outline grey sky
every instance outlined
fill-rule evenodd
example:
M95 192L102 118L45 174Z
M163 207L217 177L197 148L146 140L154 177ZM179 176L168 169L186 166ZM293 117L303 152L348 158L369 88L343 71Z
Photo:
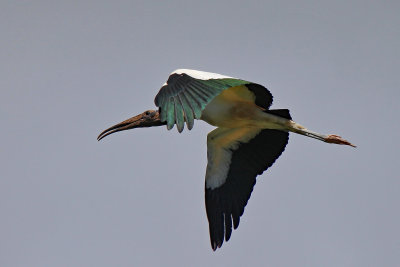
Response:
M1 122L0 173L0 266L369 266L400 266L400 237L399 122L400 5L397 1L338 1L97 1L1 1L0 6L0 118ZM293 119L315 131L338 134L358 145L357 149L327 144L292 134L285 152L272 168L259 177L238 230L233 232L231 240L214 253L210 247L204 203L204 177L206 165L206 135L213 127L197 120L193 130L179 134L162 127L122 132L97 142L95 137L105 128L154 106L153 99L170 72L178 68L191 68L220 73L260 83L268 87L274 96L273 108L290 108Z

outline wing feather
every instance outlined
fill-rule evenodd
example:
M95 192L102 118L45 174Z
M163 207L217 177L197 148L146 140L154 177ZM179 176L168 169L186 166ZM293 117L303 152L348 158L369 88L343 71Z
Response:
M204 103L207 103L208 99L209 96L205 94L202 90L200 90L194 86L192 84L190 87L188 86L187 90L191 90L190 91L198 100L201 105L201 110L203 110L205 105L207 105Z
M175 122L177 126L178 132L182 132L184 128L185 117L184 116L184 108L181 101L180 100L179 95L178 95L174 97L175 111Z
M160 118L162 122L167 122L167 128L170 129L176 124L179 132L183 131L181 116L183 114L188 128L191 129L194 123L194 119L200 119L202 112L210 101L224 90L234 86L249 84L252 84L250 82L216 74L190 70L184 70L188 73L180 72L183 70L178 70L170 75L167 82L159 91L155 99L156 106L160 108L161 117ZM190 114L189 110L190 108L194 117L186 114ZM176 99L172 104L171 98ZM180 102L175 97L179 96ZM176 114L173 116L170 114Z
M271 166L284 150L288 140L288 132L276 130L244 129L246 128L234 129L228 129L218 128L208 134L208 160L205 189L205 199L207 215L209 223L210 237L211 245L214 250L221 246L224 240L229 241L232 231L232 223L235 230L238 227L246 205L251 195L254 186L256 182L256 176L262 173Z
M192 109L193 114L195 119L200 119L201 115L201 102L200 104L198 100L189 89L184 92L182 92L182 95L184 95L186 99L189 103ZM189 122L193 125L193 121Z
M188 128L190 131L193 127L193 124L189 124L194 121L194 118L193 109L187 98L185 93L181 93L183 94L178 95L179 100L180 99L182 107L183 107L185 119Z
M172 129L175 123L175 107L174 98L172 97L170 97L168 101L168 104L166 109L165 110L167 114L166 113L167 128L168 130Z

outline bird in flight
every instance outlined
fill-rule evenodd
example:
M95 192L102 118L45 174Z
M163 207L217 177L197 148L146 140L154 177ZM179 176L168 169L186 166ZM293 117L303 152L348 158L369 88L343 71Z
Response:
M115 125L102 132L96 139L100 140L106 136L116 132L135 128L159 126L166 125L168 130L176 126L179 133L183 131L185 123L189 130L193 129L195 119L200 119L218 128L209 133L207 137L207 155L208 161L205 178L205 204L209 227L211 246L213 251L222 246L224 240L229 241L233 229L237 228L256 181L256 177L260 175L272 165L284 150L288 142L289 132L300 134L328 143L356 146L337 135L324 135L309 130L292 120L288 109L270 109L273 98L268 89L259 84L219 74L187 69L178 69L171 74L156 96L154 101L159 110L149 110Z

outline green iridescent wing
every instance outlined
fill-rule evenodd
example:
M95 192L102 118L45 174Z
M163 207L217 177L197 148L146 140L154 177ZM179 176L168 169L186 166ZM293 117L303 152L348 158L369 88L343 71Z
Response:
M167 122L167 126L168 130L172 129L175 123L179 132L182 132L184 128L184 123L186 122L188 129L191 130L194 124L194 119L200 119L202 112L208 103L215 97L219 95L222 91L231 87L248 84L251 82L233 78L199 79L197 79L192 77L185 73L178 74L173 72L170 76L167 82L160 90L155 99L155 105L160 108L160 118L162 122Z

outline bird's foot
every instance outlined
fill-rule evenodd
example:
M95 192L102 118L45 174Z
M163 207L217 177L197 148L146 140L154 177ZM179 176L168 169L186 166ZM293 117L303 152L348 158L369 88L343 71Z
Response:
M331 135L327 135L324 141L328 143L340 144L344 145L348 145L353 147L357 147L348 141L337 135L333 135L333 134Z

